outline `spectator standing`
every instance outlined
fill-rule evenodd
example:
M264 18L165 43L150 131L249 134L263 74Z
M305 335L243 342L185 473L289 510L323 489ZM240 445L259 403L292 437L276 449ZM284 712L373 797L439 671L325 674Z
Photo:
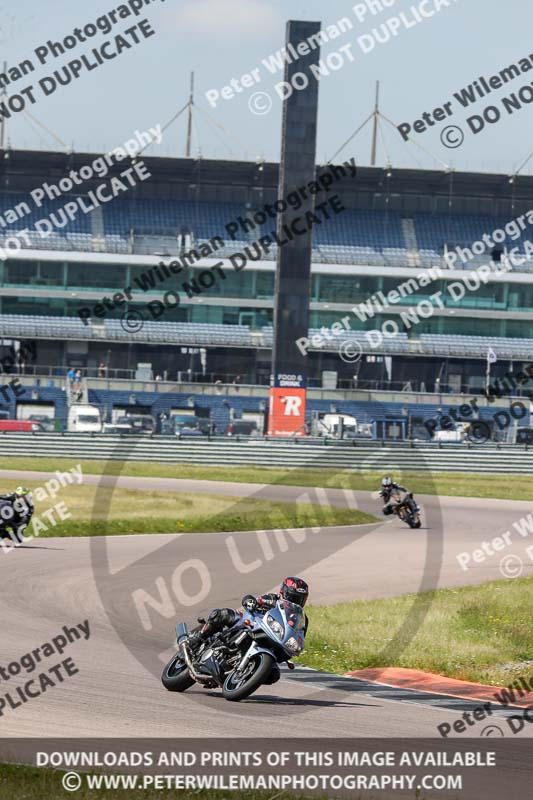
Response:
M82 381L81 370L77 369L75 372L74 381L74 392L76 401L79 402L82 400L83 393L82 392Z
M75 370L71 367L68 372L67 375L67 383L68 387L69 395L73 393L76 374Z

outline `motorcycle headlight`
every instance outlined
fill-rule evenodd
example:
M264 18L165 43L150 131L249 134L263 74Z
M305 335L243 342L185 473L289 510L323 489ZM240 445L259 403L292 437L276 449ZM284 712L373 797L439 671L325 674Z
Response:
M279 639L283 638L285 634L284 626L277 621L269 614L266 619L268 626Z
M290 637L285 643L285 648L291 651L296 653L302 651L302 646L298 640L294 637Z

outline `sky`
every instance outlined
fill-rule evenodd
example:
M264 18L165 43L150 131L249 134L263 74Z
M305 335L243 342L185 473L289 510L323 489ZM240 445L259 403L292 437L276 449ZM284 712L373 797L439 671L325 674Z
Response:
M525 0L488 3L484 0L335 0L187 0L154 0L137 16L119 20L109 35L100 34L41 65L34 51L49 40L62 42L76 28L81 28L122 5L120 0L94 0L88 5L67 0L0 0L0 56L11 68L30 58L36 70L7 87L10 97L31 84L36 103L27 102L28 112L13 113L6 132L12 148L106 152L130 139L134 132L165 124L188 100L190 71L194 70L196 83L192 154L215 158L279 160L282 102L275 87L284 79L281 73L271 75L263 62L284 45L287 19L320 20L324 30L348 17L352 28L323 46L321 55L339 68L321 78L317 162L326 163L373 110L376 80L381 82L381 112L396 125L409 125L449 103L439 119L406 143L395 126L383 121L378 150L378 165L514 173L533 149L533 45L530 35L533 12ZM155 33L146 39L137 31L139 43L91 71L83 69L78 79L46 96L37 83L109 39L114 50L116 36L145 18ZM520 60L532 68L464 109L454 95L482 76L487 79ZM165 133L162 143L147 150L148 155L184 156L187 124L183 115ZM370 164L371 131L368 125L335 159L355 157L358 165ZM219 99L214 109L206 97L255 70L258 80L230 99ZM487 106L498 119L474 133ZM509 109L502 100L522 90L519 109ZM533 175L533 157L521 174ZM429 18L420 17L420 10L436 12Z

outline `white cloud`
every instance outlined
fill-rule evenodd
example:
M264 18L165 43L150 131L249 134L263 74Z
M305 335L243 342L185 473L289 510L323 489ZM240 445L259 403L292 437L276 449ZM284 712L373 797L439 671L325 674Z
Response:
M263 0L194 0L184 5L177 15L178 25L195 33L222 40L232 39L236 40L249 39L253 37L264 39L266 34L284 29L283 25L284 21L278 10L270 6Z

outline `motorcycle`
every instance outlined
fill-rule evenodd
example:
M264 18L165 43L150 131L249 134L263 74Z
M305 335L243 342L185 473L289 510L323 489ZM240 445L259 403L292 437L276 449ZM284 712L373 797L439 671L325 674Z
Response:
M24 537L28 524L20 524L15 526L0 524L0 539L8 539L16 544L21 544L25 541Z
M391 497L391 502L395 503L396 507L393 512L399 517L399 519L411 528L416 529L421 527L420 514L412 493L408 492L402 497L398 492Z
M176 628L178 651L163 670L162 683L168 691L183 692L196 683L207 689L221 687L224 698L229 701L239 701L248 697L262 685L270 685L279 680L280 674L278 664L287 663L290 669L295 669L289 658L300 655L304 648L305 628L305 617L302 607L279 598L275 607L266 611L258 608L244 609L239 620L232 626L212 636L205 642L191 641L186 623L177 623ZM199 617L200 624L206 622Z
M29 505L20 501L16 501L9 506L5 503L4 507L11 507L11 515L0 515L0 539L8 539L17 544L21 544L24 540L24 534L33 516L33 505Z

